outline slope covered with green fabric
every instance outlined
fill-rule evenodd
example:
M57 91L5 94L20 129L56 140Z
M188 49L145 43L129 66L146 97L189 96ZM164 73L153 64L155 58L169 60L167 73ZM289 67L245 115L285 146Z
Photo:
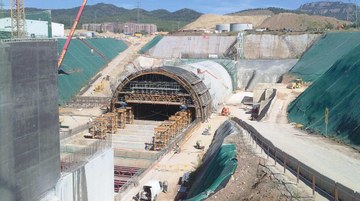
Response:
M333 66L320 77L288 107L289 117L289 121L303 124L307 129L324 134L325 135L339 139L354 145L360 145L360 78L359 80L360 72L360 45L352 50L341 59L336 62ZM325 108L328 108L329 112L328 119L328 131L326 135L325 113Z
M112 39L87 39L83 40L88 44L88 46L78 39L73 39L69 47L66 55L62 64L61 69L70 74L68 75L59 75L58 81L59 91L59 104L65 104L85 86L91 79L95 75L99 72L101 68L105 67L107 64L106 60L110 61L127 48L127 45L123 41ZM66 39L58 39L58 52L60 53L65 43ZM101 54L107 59L104 59L91 48L97 50Z
M230 120L226 121L216 130L215 135L209 149L208 150L203 159L203 163L196 171L196 176L192 185L188 193L186 201L199 201L204 200L210 196L226 186L231 176L235 171L237 167L238 162L236 158L236 145L224 143L225 139L230 135L239 135L239 130L235 127L234 122Z
M336 62L343 57L360 44L360 32L340 32L338 33L329 33L325 35L319 40L302 56L298 62L290 71L291 74L301 77L305 81L314 81L317 79L329 69Z

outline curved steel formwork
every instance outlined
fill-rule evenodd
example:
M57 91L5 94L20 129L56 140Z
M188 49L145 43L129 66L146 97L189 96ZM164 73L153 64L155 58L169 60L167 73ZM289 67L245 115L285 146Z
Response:
M181 68L177 67L164 66L164 67L153 68L151 69L140 70L129 75L123 78L123 79L117 87L113 95L111 103L111 110L115 110L115 105L118 101L125 87L132 81L142 76L151 75L159 75L164 76L171 79L175 81L183 87L191 98L193 106L195 109L195 113L196 119L203 122L210 116L212 108L212 99L210 95L209 90L200 78L193 73Z

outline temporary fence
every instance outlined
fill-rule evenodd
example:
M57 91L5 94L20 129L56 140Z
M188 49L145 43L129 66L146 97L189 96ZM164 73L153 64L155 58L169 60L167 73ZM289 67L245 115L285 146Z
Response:
M274 159L275 163L278 163L284 167L284 174L287 170L297 177L297 184L301 180L306 184L311 187L314 195L316 191L317 192L328 199L337 201L340 200L347 200L352 201L360 200L360 194L349 188L329 178L313 169L290 155L273 145L274 144L265 138L253 127L240 119L233 117L232 120L239 124L239 125L249 133L254 143L258 146L270 157Z

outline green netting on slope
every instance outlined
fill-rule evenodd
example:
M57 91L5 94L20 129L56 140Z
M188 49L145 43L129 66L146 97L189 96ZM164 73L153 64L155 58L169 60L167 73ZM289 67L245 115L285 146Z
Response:
M139 50L140 55L141 54L145 54L147 52L157 44L163 37L164 36L157 36L155 37L143 47Z
M360 32L344 32L340 33L329 33L325 35L319 40L303 55L299 61L290 71L291 74L301 77L305 81L313 81L320 77L324 73L338 60L348 53L354 48L360 44Z
M289 120L292 122L296 122L302 124L308 129L326 135L325 120L325 108L328 108L329 112L328 119L328 136L337 138L353 145L360 145L360 81L359 77L360 73L360 59L359 55L360 51L360 46L357 46L344 57L338 61L325 73L317 80L303 93L293 102L289 106L288 110L289 114Z
M96 39L84 39L84 41L90 45L90 46L95 48L109 61L116 57L119 53L123 51L127 48L126 44L121 41L112 39L100 38Z
M0 31L0 39L10 39L11 37L11 32Z
M238 85L238 69L234 60L228 59L182 59L175 65L189 64L204 61L210 60L218 63L224 67L229 74L232 80L233 90L237 90L236 89Z
M222 145L219 151L216 155L210 162L211 163L206 164L206 169L203 177L202 178L201 183L196 186L194 190L192 188L187 200L188 201L198 201L206 199L211 194L218 191L221 188L228 182L231 176L237 168L237 161L233 159L236 158L236 146L233 144L226 144Z
M59 88L59 104L65 104L75 95L79 92L81 88L85 86L96 73L98 73L101 68L107 65L106 61L102 58L94 51L93 51L78 39L73 39L69 47L61 67L65 72L70 72L70 75L59 75L59 80L58 84ZM118 40L112 39L87 39L86 42L101 53L102 55L110 61L117 55L128 47L124 42ZM58 52L60 53L65 43L65 39L58 39Z

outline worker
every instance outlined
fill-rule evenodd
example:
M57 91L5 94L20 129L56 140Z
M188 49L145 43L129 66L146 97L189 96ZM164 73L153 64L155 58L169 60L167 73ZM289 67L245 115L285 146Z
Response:
M211 129L211 125L209 123L208 125L208 131L212 130Z
M180 147L178 143L177 142L174 149L175 153L180 153Z

